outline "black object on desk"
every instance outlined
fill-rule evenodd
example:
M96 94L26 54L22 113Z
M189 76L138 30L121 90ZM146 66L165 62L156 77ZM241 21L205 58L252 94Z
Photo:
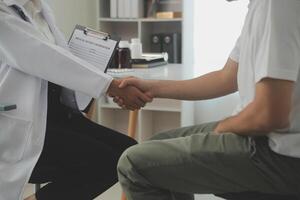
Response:
M167 61L168 59L166 55L168 54L160 53L162 54L143 54L142 58L138 59L132 59L132 67L135 68L150 68L165 65L169 63Z
M168 34L164 34L163 36L162 45L163 52L167 52L169 56L169 63L180 63L181 61L181 35L178 33L172 33Z
M156 53L167 52L169 56L169 63L181 63L182 59L181 60L182 55L181 50L182 47L181 42L181 34L179 33L157 33L159 34L155 34L151 35L151 49L150 49L152 53Z
M155 34L151 35L151 52L154 53L159 53L163 52L162 45L162 34Z

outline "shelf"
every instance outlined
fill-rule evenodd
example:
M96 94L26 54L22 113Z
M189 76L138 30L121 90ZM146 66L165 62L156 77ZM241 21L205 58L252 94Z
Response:
M153 106L154 107L150 106L145 107L140 110L151 111L168 112L173 112L177 113L176 112L180 113L181 111L181 109L179 108L172 108ZM123 110L123 109L116 105L108 104L100 104L101 109L102 108L111 109Z
M136 19L124 18L99 18L98 21L103 22L182 22L183 20L182 18L166 19L149 18L140 18Z
M121 18L99 18L98 21L103 22L137 22L140 20L138 19Z
M163 1L158 4L164 4L168 5L173 4L182 4L182 1L180 0L175 0L177 1L174 0L172 1Z
M165 112L180 113L181 111L181 101L176 100L164 99L154 99L154 101L148 104L146 104L148 105L140 110L145 111L158 111ZM106 98L108 99L104 99L100 102L99 103L99 108L114 109L119 110L123 110L118 105L113 102L111 98Z
M149 18L145 18L141 19L141 22L181 22L184 20L181 18L165 19L150 18Z

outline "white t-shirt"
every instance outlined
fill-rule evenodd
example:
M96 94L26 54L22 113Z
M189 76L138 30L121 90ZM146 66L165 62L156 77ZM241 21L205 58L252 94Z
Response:
M300 158L300 81L299 77L300 61L300 0L251 0L248 13L242 33L237 43L230 56L231 58L239 63L238 78L238 88L241 102L234 114L238 113L254 100L255 88L256 83L267 77L277 79L295 81L295 88L293 96L293 105L290 117L290 127L283 131L275 131L269 135L269 144L272 150L280 154Z

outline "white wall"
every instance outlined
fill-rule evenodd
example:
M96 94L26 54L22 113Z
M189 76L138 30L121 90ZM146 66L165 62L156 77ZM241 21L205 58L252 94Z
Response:
M193 77L193 73L194 69L193 67L194 63L194 59L193 48L191 48L194 44L194 0L186 0L184 1L183 2L183 14L184 12L183 19L184 20L183 27L183 65L185 66L184 71L184 75L185 79L189 79ZM181 125L182 126L189 126L194 124L195 123L194 119L194 115L192 114L194 111L194 102L183 102L182 106Z
M96 0L46 0L52 8L56 17L57 23L62 31L64 32L67 38L69 37L73 30L76 24L79 24L93 28L96 28L97 19L96 14Z
M188 53L194 53L194 77L202 75L215 70L221 69L226 61L241 31L243 23L247 10L247 5L248 1L242 0L235 2L229 3L224 0L194 0L194 33L193 38L194 48L187 49ZM237 94L217 99L197 102L194 105L194 119L196 124L219 120L229 116L238 102L238 98ZM217 200L221 199L211 195L196 195L196 200Z
M230 53L234 46L237 39L240 34L247 10L247 5L249 1L243 0L229 3L224 0L195 0L194 13L195 13L194 34L194 40L195 60L194 75L197 76L219 69L223 67ZM227 97L213 100L197 102L195 110L195 119L196 123L201 123L223 119L225 117L231 114L234 108L238 102L238 98L237 94L235 94Z

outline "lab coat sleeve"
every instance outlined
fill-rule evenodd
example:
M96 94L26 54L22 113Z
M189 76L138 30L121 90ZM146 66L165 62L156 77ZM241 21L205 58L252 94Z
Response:
M83 93L89 96L97 98L104 94L112 81L112 77L106 74L99 69L85 61L75 56L71 53L63 48L47 42L39 32L30 24L14 16L0 11L0 60L12 67L23 72L57 84Z

